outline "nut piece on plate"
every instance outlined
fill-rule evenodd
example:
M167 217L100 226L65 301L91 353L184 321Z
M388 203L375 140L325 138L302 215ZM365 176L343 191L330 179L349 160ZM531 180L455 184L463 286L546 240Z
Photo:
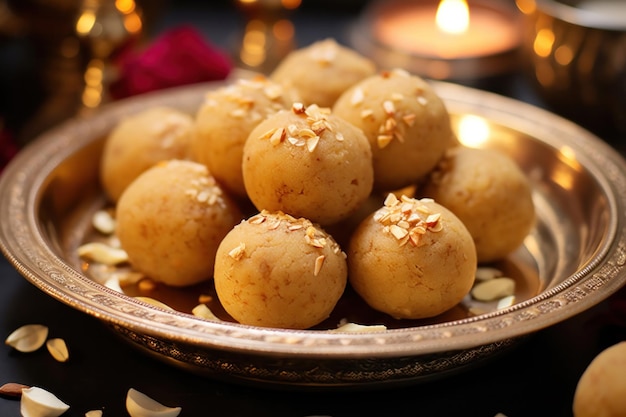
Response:
M357 293L373 308L398 319L415 319L433 317L455 306L466 296L472 287L477 267L475 247L470 234L461 221L451 212L430 199L396 198L394 194L389 194L382 207L363 221L353 235L348 248L349 281Z
M503 258L519 247L535 223L535 212L530 182L512 158L505 154L495 150L457 146L449 150L429 177L420 192L422 196L434 199L457 215L469 230L475 242L479 263L495 261Z
M361 81L343 93L333 106L333 114L343 118L363 130L372 147L375 176L374 188L380 191L393 191L412 185L417 182L433 169L455 138L445 104L426 81L401 69L396 69L389 71L382 71Z
M191 145L193 159L208 166L211 173L224 188L234 196L246 197L246 193L241 170L243 146L251 130L269 115L281 110L290 108L293 102L298 101L296 93L262 76L258 76L252 79L239 79L230 84L208 92L195 117L195 133Z
M366 201L372 190L373 178L372 156L369 142L360 130L344 120L333 116L328 108L321 108L316 105L305 106L295 102L291 109L278 112L264 120L252 131L244 146L242 169L244 182L249 198L258 210L281 211L297 217L303 217L325 226L336 223L352 214Z
M224 238L217 251L214 281L217 295L225 310L236 320L242 324L290 329L306 329L319 323L328 317L343 293L347 282L347 271L346 256L334 239L318 226L307 219L293 217L283 213L264 211L239 224Z
M617 417L626 416L626 341L622 341L605 349L596 356L591 362L580 378L573 398L573 411L574 417Z
M121 119L106 139L101 158L100 174L101 182L105 192L112 202L116 202L126 187L141 173L160 161L172 159L188 159L190 152L190 148L193 126L193 117L178 110L166 107L149 108Z
M160 163L143 173L129 185L121 197L117 206L117 234L122 247L127 252L130 264L138 271L158 282L173 286L191 285L210 278L213 271L216 250L221 240L243 217L239 208L221 189L204 165L190 161L173 160Z
M271 79L297 91L305 104L316 104L322 107L330 107L345 90L361 80L375 73L376 67L372 61L353 50L339 44L334 39L325 39L293 51L282 60L270 76Z

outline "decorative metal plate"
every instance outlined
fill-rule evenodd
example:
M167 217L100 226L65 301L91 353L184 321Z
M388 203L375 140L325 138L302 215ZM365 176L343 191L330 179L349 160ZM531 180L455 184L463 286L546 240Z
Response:
M539 221L521 248L506 261L518 272L518 302L510 307L470 316L464 308L428 321L397 322L381 333L331 333L322 329L297 331L246 326L228 322L209 322L184 312L163 310L100 285L82 270L75 249L87 238L91 213L104 203L98 180L99 156L105 136L120 118L149 106L167 105L194 113L206 91L220 84L201 84L144 95L108 105L90 117L77 117L50 131L21 152L0 177L0 247L7 258L26 279L51 296L79 310L99 318L132 345L160 359L200 374L247 383L304 388L360 387L411 383L439 377L477 364L514 345L525 336L573 316L604 300L625 283L626 250L626 164L620 155L600 139L572 123L533 106L482 91L447 83L434 83L438 93L445 100L461 140L483 139L471 145L497 148L511 155L530 178ZM484 129L467 131L468 126L476 126L477 121Z

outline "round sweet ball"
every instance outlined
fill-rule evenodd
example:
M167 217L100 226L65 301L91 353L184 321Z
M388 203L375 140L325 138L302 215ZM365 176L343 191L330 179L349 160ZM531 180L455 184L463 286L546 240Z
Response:
M453 212L461 219L471 233L475 243L479 262L484 263L502 259L519 247L534 225L535 219L535 211L530 183L520 167L508 155L492 149L457 146L449 150L429 177L420 193L424 196L433 198Z
M251 79L239 79L227 85L208 92L195 117L195 133L192 143L193 159L208 166L211 173L222 186L235 197L246 197L246 193L241 169L243 146L252 129L268 116L282 109L288 109L298 99L295 93L261 75Z
M373 308L397 319L417 319L437 316L458 304L469 292L473 284L477 267L475 247L467 228L452 212L430 199L417 199L389 194L382 207L362 222L354 233L348 246L349 282L356 292Z
M363 130L372 147L375 176L375 189L383 191L391 191L415 184L433 169L447 148L452 144L455 137L451 127L448 111L443 101L426 81L401 69L396 69L389 71L383 71L359 82L341 95L333 107L333 113Z
M262 212L240 223L224 238L217 251L214 279L217 296L226 311L239 323L264 327L295 329L306 329L318 324L328 317L342 295L347 283L347 266L345 254L331 236L317 225L306 219L293 217L281 212Z
M100 173L101 183L106 194L112 202L117 202L125 188L140 174L158 162L171 159L188 159L190 155L190 147L193 129L193 117L178 110L167 107L156 107L146 109L121 119L106 138L101 158Z
M296 103L288 110L275 113L259 124L251 133L244 146L242 167L244 182L250 200L258 210L281 211L297 217L303 217L325 226L338 222L354 213L371 193L373 181L372 155L369 143L361 131L349 123L332 115L327 108L321 108L315 105L306 106Z
M294 88L300 95L305 104L316 104L322 107L330 107L347 88L376 72L376 67L372 61L353 50L341 45L332 39L325 39L291 52L278 65L270 75L271 79L284 85Z
M626 368L626 341L621 341L602 350L590 363L581 376L577 384L574 396L572 409L574 417L617 417L626 415L626 378L624 377Z
M143 173L129 185L120 198L116 210L117 226L116 231L122 247L128 254L130 264L138 271L158 282L177 287L192 285L211 278L213 271L216 251L222 239L243 217L238 207L219 187L204 165L191 161L171 160L157 164Z

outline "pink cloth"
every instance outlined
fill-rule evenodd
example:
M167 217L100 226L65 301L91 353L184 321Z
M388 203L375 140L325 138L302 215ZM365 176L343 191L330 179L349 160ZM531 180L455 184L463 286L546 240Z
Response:
M233 66L228 56L223 52L206 41L197 30L192 27L186 25L166 31L151 43L148 48L138 54L128 53L120 57L120 78L111 87L111 94L114 99L122 98L151 91L182 85L208 81L221 80L227 77Z

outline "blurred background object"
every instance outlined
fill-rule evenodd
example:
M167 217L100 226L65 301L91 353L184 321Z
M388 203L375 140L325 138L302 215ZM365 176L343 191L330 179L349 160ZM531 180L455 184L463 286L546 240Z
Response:
M525 15L523 54L524 69L543 100L557 112L602 135L616 131L626 133L626 2L622 0L517 0L518 7Z
M295 28L293 23L289 18L289 13L300 6L302 0L234 0L238 8L243 14L246 20L244 29L241 35L240 44L237 53L237 62L239 67L265 73L269 73L295 46Z
M359 18L351 33L350 40L356 49L383 67L401 67L426 78L458 82L466 85L477 86L487 83L500 76L512 73L519 67L520 27L520 13L509 0L424 0L420 1L404 0L380 0L371 2Z

